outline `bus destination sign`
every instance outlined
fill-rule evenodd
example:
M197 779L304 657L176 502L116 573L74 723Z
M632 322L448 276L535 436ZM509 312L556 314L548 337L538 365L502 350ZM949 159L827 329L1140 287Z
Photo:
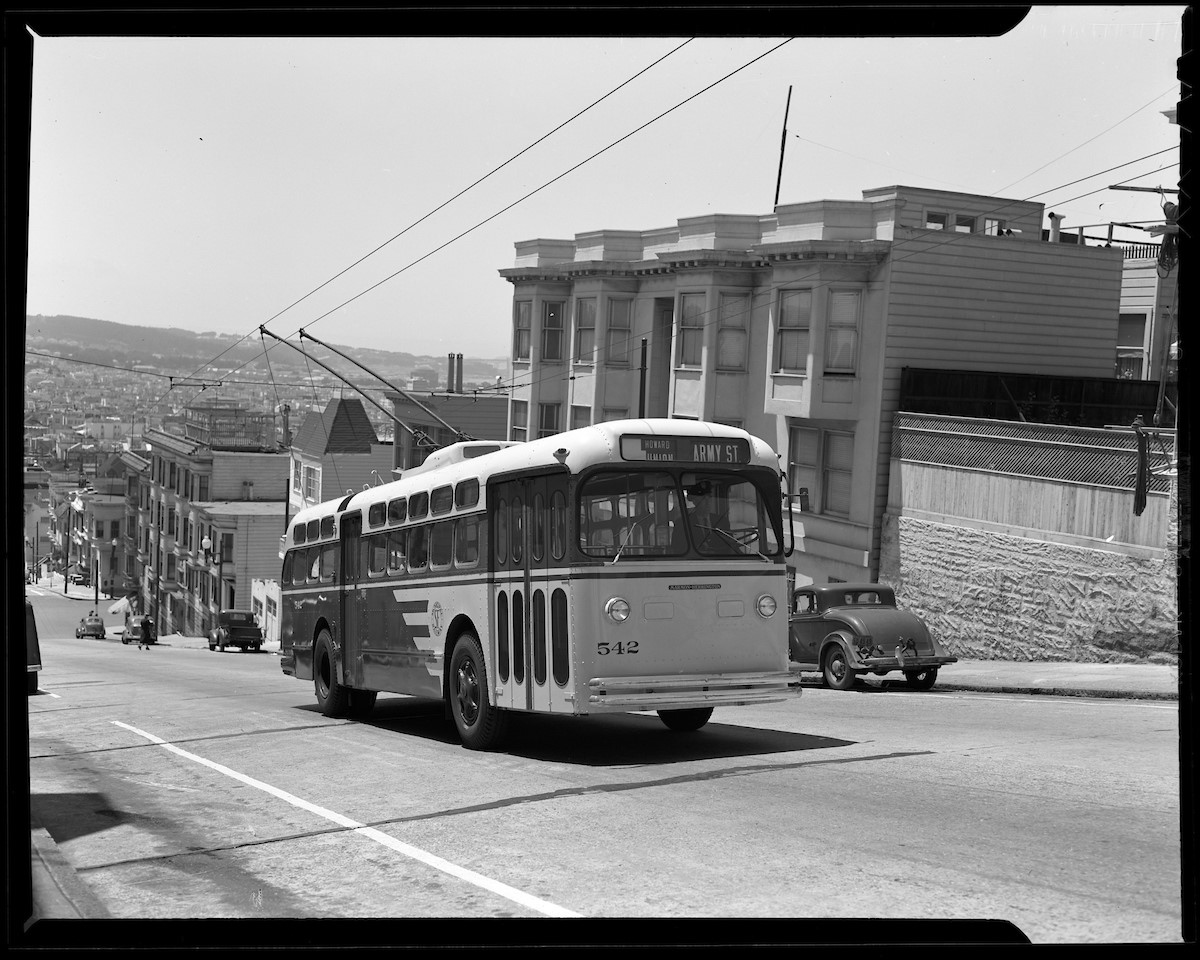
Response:
M750 460L750 445L745 439L726 438L645 435L622 435L620 442L621 456L625 461L691 462L723 465L730 464L748 464Z

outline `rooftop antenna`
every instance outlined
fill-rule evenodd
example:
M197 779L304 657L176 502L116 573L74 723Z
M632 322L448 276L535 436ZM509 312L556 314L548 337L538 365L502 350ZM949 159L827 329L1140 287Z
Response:
M781 138L781 147L776 189L775 193L774 206L778 206L784 158L787 136L787 120L790 107L790 102L792 91L792 85L789 85L787 99L785 106L785 113L782 133Z

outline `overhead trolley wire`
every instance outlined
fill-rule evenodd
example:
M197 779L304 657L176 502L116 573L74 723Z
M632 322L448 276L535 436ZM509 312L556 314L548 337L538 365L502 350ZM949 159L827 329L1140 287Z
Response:
M655 60L549 131L460 191L351 264L269 318L264 323L269 323L281 316L357 266L409 231L465 194L553 135L692 42L696 38L689 38ZM236 346L253 335L252 330L196 372L210 366ZM252 361L248 361L232 371L240 370ZM264 343L264 353L268 349Z

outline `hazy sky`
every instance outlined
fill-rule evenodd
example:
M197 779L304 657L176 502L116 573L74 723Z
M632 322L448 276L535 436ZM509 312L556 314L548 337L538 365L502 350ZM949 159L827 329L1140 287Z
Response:
M786 95L793 86L780 203L861 198L863 190L900 183L1037 201L1064 215L1063 228L1117 221L1161 222L1158 194L1105 190L1112 184L1177 187L1179 130L1161 115L1178 103L1182 6L1036 7L1016 29L999 38L695 38L369 38L365 39L37 38L33 48L28 312L240 334L267 328L286 337L302 326L329 342L440 355L503 356L510 350L511 287L497 272L513 265L515 241L563 237L598 229L648 230L704 213L767 214L773 209ZM424 221L414 223L626 81L627 85ZM1157 239L1126 228L1121 239Z

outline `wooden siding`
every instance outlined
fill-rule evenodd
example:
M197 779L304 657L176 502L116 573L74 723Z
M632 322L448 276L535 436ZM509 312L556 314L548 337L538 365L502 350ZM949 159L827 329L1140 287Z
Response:
M873 516L880 519L887 507L891 452L891 424L898 407L902 368L908 366L965 370L1062 374L1072 376L1112 376L1123 265L1121 251L1010 238L962 234L933 235L900 230L886 270L887 297L878 452ZM877 576L880 528L877 518L872 539L871 574Z
M1094 541L1093 546L1132 544L1141 547L1165 549L1169 496L1150 493L1142 516L1132 514L1133 491L996 474L947 466L896 461L892 465L888 513L951 522L957 518L1004 526L1037 539L1053 539L1057 533L1071 543L1081 539Z
M237 453L218 451L213 454L212 475L209 494L210 500L244 500L243 480L254 482L254 500L281 500L286 499L290 477L290 459L284 455L269 453Z
M239 608L249 609L253 579L279 579L281 566L278 554L280 547L280 536L284 533L283 508L281 503L279 516L240 516L237 523L234 548L236 580L236 601Z

